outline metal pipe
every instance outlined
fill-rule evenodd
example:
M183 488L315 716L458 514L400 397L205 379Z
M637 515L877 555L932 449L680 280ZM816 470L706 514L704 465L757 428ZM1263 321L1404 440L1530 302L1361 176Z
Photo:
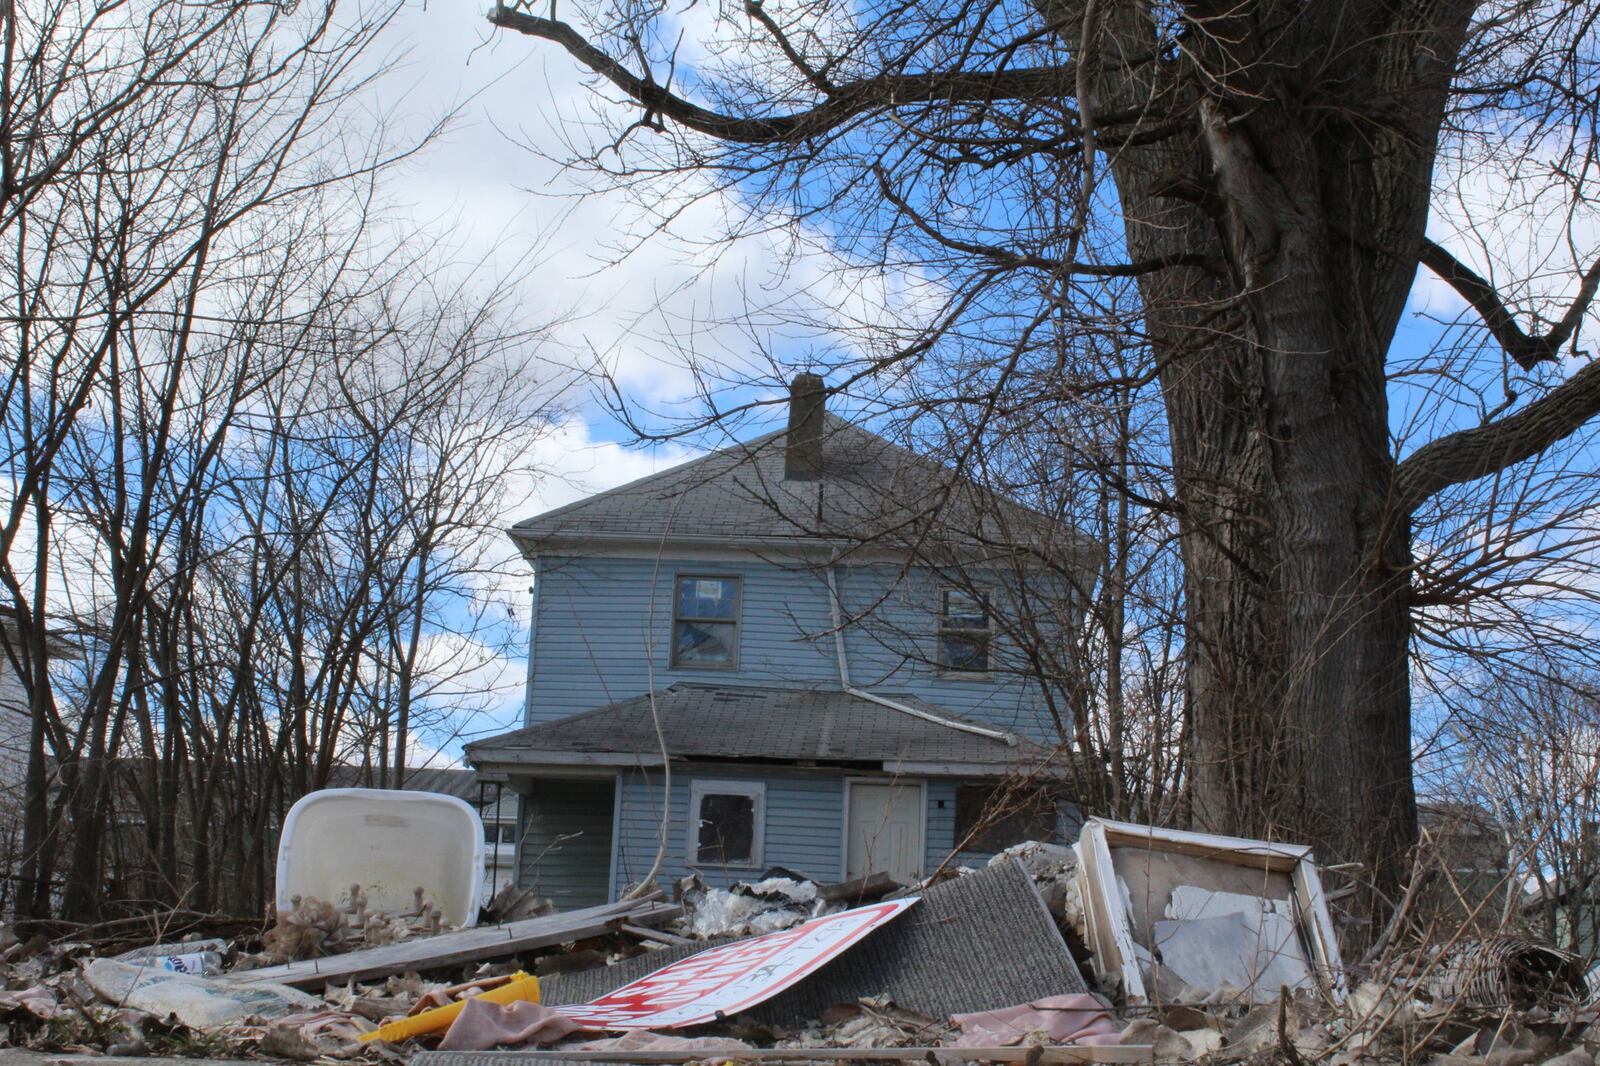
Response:
M842 609L835 576L835 558L828 563L826 574L830 597L830 609L841 688L847 694L922 720L962 732L1002 741L1009 746L1016 746L1018 742L1015 734L979 726L942 717L854 687L851 683L843 630Z

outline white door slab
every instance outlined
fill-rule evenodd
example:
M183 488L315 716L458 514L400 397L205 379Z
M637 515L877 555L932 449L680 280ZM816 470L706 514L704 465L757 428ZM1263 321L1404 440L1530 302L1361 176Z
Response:
M911 883L922 878L925 852L925 791L922 782L849 781L847 785L846 825L846 881L884 870L902 883Z

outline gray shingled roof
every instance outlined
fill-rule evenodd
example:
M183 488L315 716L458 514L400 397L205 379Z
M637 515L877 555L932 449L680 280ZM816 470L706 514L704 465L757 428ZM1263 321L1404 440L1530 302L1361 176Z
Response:
M722 758L833 762L932 762L991 765L1000 770L1023 761L1032 749L932 722L841 691L677 683L658 693L656 703L666 749L675 758ZM480 767L494 763L537 761L536 753L586 753L659 758L660 746L652 721L649 696L642 696L466 745L467 758ZM888 699L953 722L961 719L911 695L885 695Z
M739 541L799 541L856 544L868 539L891 547L928 546L1013 550L1019 547L1064 560L1081 555L1089 542L1082 534L1039 513L985 489L942 466L830 414L824 416L822 477L813 481L784 480L786 430L776 431L515 524L511 534L530 552L544 542L604 539Z

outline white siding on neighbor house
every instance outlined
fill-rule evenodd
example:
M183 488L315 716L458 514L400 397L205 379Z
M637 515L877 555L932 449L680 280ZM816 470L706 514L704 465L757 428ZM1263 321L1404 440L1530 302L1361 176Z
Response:
M22 808L31 720L26 689L14 672L7 656L0 651L0 822L7 824L19 818Z
M718 684L837 687L839 678L826 577L816 569L750 558L718 563L685 559L540 557L526 704L528 725L549 721L648 691L652 669L657 689L682 681ZM955 714L1048 741L1054 734L1034 681L999 670L989 679L952 678L934 668L939 579L926 569L903 575L893 566L840 567L836 573L846 613L862 620L845 628L852 684L867 690L911 693ZM669 661L674 578L691 574L729 575L741 578L739 657L737 669L674 669ZM1001 664L1018 665L1016 648L997 638L994 655Z

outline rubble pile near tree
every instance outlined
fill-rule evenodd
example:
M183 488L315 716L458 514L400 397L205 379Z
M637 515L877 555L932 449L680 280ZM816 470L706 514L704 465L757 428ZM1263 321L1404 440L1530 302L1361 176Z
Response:
M447 929L421 898L407 914L382 916L362 907L359 886L340 901L298 900L269 930L224 938L149 938L153 943L25 938L0 930L0 1044L61 1052L314 1060L408 1061L420 1066L501 1066L604 1061L662 1065L687 1062L1051 1062L1426 1063L1444 1066L1593 1066L1600 1026L1580 960L1520 934L1392 946L1379 963L1342 962L1318 871L1307 849L1091 820L1074 846L1030 842L1007 850L982 868L949 867L920 885L899 885L881 874L833 885L784 869L723 889L689 878L669 903L658 893L588 909L558 913L525 889L503 891L476 928ZM407 1034L394 1042L374 1038L381 1026L408 1017Z

